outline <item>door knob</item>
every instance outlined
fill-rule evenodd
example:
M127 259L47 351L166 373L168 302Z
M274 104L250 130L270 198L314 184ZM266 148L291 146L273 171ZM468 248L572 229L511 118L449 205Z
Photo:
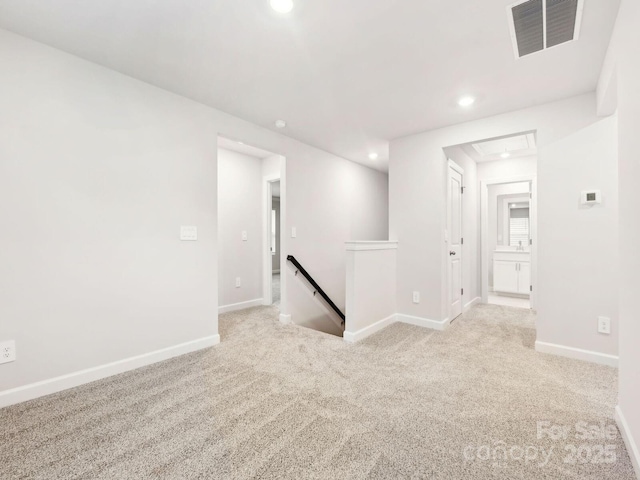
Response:
M456 252L455 251L451 251L450 250L449 255L452 256L456 255Z

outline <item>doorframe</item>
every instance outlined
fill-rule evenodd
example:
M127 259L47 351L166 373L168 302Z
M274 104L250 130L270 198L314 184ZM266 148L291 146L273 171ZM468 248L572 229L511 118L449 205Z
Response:
M450 209L450 199L451 183L449 180L449 167L461 175L462 179L461 183L464 190L465 187L465 180L464 169L452 160L447 158L447 176L446 211L445 227L447 232L445 246L446 272L447 281L446 286L447 312L447 318L448 322L453 321L451 309L451 270L449 267L450 233L449 229ZM464 199L461 195L460 213L461 215L461 238L465 238L464 209ZM463 288L464 283L464 244L462 244L460 249L461 275L461 288ZM464 298L461 293L461 313L464 313Z
M530 247L531 265L531 284L533 289L530 293L530 308L533 309L537 306L537 225L538 221L537 214L537 176L533 174L526 175L485 180L480 182L480 194L481 198L480 205L481 245L480 253L481 257L480 277L481 283L481 300L484 305L488 303L488 283L489 262L488 239L488 187L491 185L500 185L514 183L530 183L531 202L530 205L530 232L532 243Z
M280 220L280 231L281 291L282 296L282 261L283 231L282 212L284 209L284 203L282 193L282 179L280 174L263 176L263 241L262 245L263 257L263 305L269 306L273 304L272 289L272 257L270 248L271 234L272 189L273 183L280 182L281 192L281 196L280 207L281 211Z

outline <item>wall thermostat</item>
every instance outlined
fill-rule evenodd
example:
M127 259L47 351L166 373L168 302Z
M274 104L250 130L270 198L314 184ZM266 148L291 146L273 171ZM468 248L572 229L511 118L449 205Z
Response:
M601 204L602 202L601 192L598 190L588 190L581 193L581 204L586 205Z

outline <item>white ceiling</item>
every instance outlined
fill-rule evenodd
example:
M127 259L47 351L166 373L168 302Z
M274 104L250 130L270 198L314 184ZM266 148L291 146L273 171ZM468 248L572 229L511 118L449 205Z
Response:
M580 40L520 59L514 60L506 7L514 0L401 0L298 0L292 13L284 15L271 11L268 0L0 0L0 26L121 72L272 129L275 119L285 119L288 125L282 133L341 156L377 168L385 169L389 139L517 109L595 90L620 0L586 0ZM468 94L478 97L476 105L466 110L457 106L457 97ZM378 161L367 159L370 151L381 153Z

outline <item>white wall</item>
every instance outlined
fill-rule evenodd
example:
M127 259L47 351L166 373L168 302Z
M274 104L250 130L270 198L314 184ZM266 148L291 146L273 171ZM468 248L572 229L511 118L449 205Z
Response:
M393 140L390 150L390 240L398 240L398 312L439 321L446 318L446 245L444 241L446 159L442 152L443 147L522 132L538 130L538 239L539 255L538 340L608 354L617 354L617 335L604 336L597 333L596 320L599 315L611 316L613 328L617 329L616 273L617 227L617 174L615 144L615 119L597 118L595 94L588 94L553 103ZM590 188L601 188L606 201L600 208L587 210L579 207L580 191ZM413 290L421 292L422 300L417 306L411 300Z
M219 256L218 278L219 306L223 307L256 300L260 305L262 297L262 249L263 245L262 228L262 159L220 148L218 152L218 248ZM237 288L235 284L236 278L241 278L241 287ZM247 231L247 241L242 240L242 231Z
M346 341L355 342L383 328L395 320L397 309L395 292L397 267L396 262L396 254L397 244L386 242L374 243L352 243L347 245L346 300L346 319L344 337Z
M18 387L217 334L217 134L286 156L287 208L299 235L291 247L332 292L345 292L344 242L356 238L386 237L387 225L387 176L247 122L0 29L0 220L5 229L0 241L0 339L16 339L18 360L0 367L0 392ZM198 225L198 242L179 242L179 225ZM305 302L290 291L292 305ZM283 297L282 313L290 313Z
M478 180L481 181L510 178L521 176L531 176L537 174L537 156L528 156L526 157L514 158L488 162L483 162L478 164Z
M618 355L618 307L617 303L618 279L618 188L616 136L616 119L612 117L598 121L563 138L541 151L539 159L538 192L538 325L540 341L570 346L611 355ZM580 191L589 189L601 189L603 198L603 205L585 207L580 205ZM612 318L612 336L597 333L597 319L600 315Z
M619 355L619 393L618 422L626 439L629 452L636 468L636 474L640 477L640 375L640 317L638 313L638 293L640 289L640 256L638 248L640 244L640 190L638 186L640 179L640 161L638 157L638 126L640 122L640 64L638 60L638 49L640 45L640 3L634 0L622 0L621 6L608 57L603 72L600 90L608 90L613 82L613 94L617 96L618 116L619 191L620 210L619 215L621 268L619 301L620 313L619 336L620 340ZM611 94L602 94L601 98L607 98Z

